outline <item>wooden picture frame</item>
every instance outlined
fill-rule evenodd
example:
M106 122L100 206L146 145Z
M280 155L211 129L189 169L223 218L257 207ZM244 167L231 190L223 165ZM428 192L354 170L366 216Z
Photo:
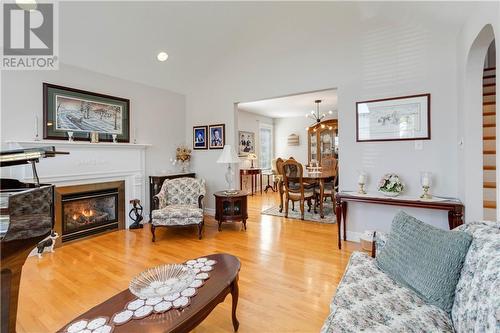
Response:
M193 126L193 150L204 150L208 149L208 126Z
M255 153L255 134L254 132L246 131L239 131L238 134L238 154L240 157L244 157L251 153Z
M115 134L117 142L130 142L130 100L123 98L62 86L47 83L43 83L43 139L68 140L68 132L73 132L73 136L74 140L85 141L89 141L92 132L99 132L99 141L108 142L112 142Z
M225 144L225 124L217 124L213 125L209 125L208 127L209 145L209 149L223 149Z
M379 99L364 101L356 103L356 142L387 141L426 140L431 140L431 94L423 94Z

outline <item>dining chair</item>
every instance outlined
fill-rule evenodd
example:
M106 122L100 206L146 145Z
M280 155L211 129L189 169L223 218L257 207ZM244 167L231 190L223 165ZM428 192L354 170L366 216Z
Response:
M303 180L303 166L294 159L289 159L283 163L282 166L285 197L285 202L284 206L285 210L285 217L288 217L289 200L293 202L299 201L300 203L301 219L304 220L305 210L305 203L307 200L308 206L308 211L311 211L312 201L315 195L314 188L307 188L306 190ZM313 208L317 208L315 204Z
M280 197L280 201L279 212L281 213L283 210L283 198L284 194L283 173L283 165L284 161L283 159L278 157L276 160L276 166L277 178L276 178L278 182L277 181L278 192Z
M333 158L330 163L329 168L335 170L333 179L329 181L324 183L323 197L326 201L327 198L331 198L333 205L333 209L335 212L335 196L337 191L336 188L337 181L338 175L338 160ZM315 192L316 204L318 204L320 199L320 188L316 187Z

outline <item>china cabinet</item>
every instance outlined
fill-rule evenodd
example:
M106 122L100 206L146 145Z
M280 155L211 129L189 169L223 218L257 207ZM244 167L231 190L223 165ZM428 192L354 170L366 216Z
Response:
M313 126L310 126L308 130L308 161L310 165L313 160L319 161L317 162L322 166L329 161L333 159L337 159L338 145L338 119L331 119L320 122Z

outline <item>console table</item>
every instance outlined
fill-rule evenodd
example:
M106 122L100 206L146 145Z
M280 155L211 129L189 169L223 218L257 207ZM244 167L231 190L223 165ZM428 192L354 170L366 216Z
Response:
M170 179L180 178L184 177L195 178L195 173L180 173L178 174L170 174L153 176L149 176L149 204L150 208L149 215L151 222L152 216L152 212L154 208L154 202L153 197L160 192L162 186L165 180Z
M260 176L260 182L261 186L260 191L262 196L263 189L262 188L262 169L258 168L251 168L249 169L240 169L240 190L244 189L242 187L243 183L242 182L243 176L250 175L251 177L251 195L253 196L254 192L256 192L257 188L257 176Z
M386 197L382 195L374 194L370 194L362 195L355 192L340 192L336 194L336 215L338 231L338 248L341 249L341 223L343 219L343 240L346 241L346 234L347 214L348 202L357 202L364 203L410 207L429 209L442 210L448 211L448 220L450 230L462 224L463 224L464 205L457 199L442 199L438 198L427 200L418 198L402 197Z

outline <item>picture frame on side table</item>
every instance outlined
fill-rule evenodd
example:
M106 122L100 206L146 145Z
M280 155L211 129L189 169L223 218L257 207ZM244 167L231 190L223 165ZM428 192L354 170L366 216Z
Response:
M238 153L240 157L244 157L248 155L249 154L255 154L255 134L254 132L244 131L239 131L238 133L239 149Z
M90 141L91 133L99 133L99 142L113 142L113 136L115 136L117 142L130 142L130 100L123 98L87 91L51 84L47 83L43 83L43 99L44 139L68 140L68 133L72 132L74 140L85 141Z
M217 124L215 125L209 125L208 129L209 141L209 148L212 149L223 149L225 144L225 124Z
M383 141L422 140L431 140L431 94L425 94L415 95L356 102L356 142Z
M204 150L208 149L208 142L207 138L208 134L208 126L193 126L193 150Z

